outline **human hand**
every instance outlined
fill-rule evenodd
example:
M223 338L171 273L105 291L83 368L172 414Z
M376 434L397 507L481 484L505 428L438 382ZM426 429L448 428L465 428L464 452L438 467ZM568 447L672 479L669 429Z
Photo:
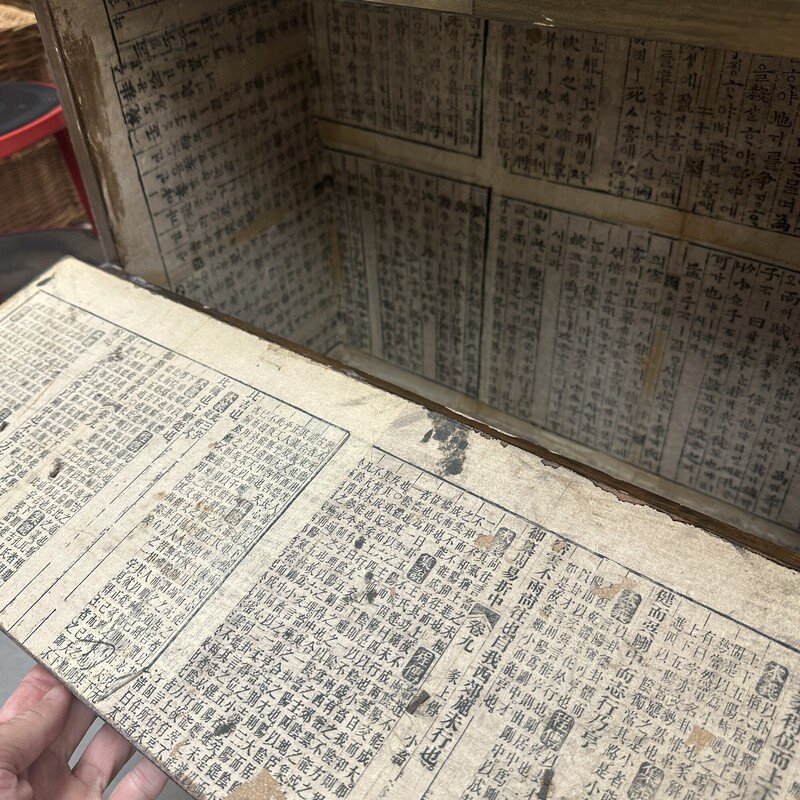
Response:
M75 698L42 667L36 666L24 678L0 711L0 800L101 800L104 791L136 750L107 724L96 734L74 767L70 768L69 759L95 719L95 715ZM155 800L166 784L166 776L148 760L142 759L120 782L108 800Z

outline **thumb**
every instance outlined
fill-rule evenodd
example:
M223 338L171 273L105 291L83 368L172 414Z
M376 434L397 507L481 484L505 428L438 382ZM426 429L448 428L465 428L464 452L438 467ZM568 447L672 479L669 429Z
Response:
M71 694L60 684L50 690L36 705L0 725L0 773L5 771L18 775L33 763L59 735L66 724L71 708Z

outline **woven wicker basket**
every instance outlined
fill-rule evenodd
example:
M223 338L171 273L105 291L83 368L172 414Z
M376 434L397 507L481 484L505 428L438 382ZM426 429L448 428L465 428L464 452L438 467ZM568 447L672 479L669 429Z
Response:
M6 3L0 3L0 81L17 81L21 80L49 82L51 78L34 14L29 10L25 10Z
M55 139L50 137L5 160L0 161L0 197L14 199L0 203L0 233L50 227L62 227L80 223L86 218ZM33 12L0 2L0 81L52 81Z

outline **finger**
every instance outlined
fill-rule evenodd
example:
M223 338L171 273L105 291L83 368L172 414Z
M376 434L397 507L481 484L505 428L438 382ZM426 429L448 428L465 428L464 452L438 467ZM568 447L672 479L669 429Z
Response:
M72 771L74 776L88 788L102 793L134 752L134 748L107 724L104 724L89 744Z
M142 758L122 779L108 800L155 800L162 791L167 782L167 776L149 760Z
M62 732L50 747L51 752L58 758L64 762L68 762L75 750L90 728L96 717L94 713L76 698L73 698L69 718Z
M19 713L11 719L0 725L0 773L4 770L16 775L20 773L33 763L61 733L67 721L71 706L71 694L59 684L54 687L37 703L33 707Z
M37 665L31 669L12 693L0 710L0 723L6 722L18 714L35 706L54 686L59 685L56 679L41 666Z

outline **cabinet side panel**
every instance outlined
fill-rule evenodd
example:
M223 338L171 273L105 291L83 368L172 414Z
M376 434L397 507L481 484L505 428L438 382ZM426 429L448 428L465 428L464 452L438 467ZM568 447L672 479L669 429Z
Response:
M323 352L337 342L333 276L331 272L328 198L320 164L321 151L310 99L314 78L305 5L286 1L238 0L193 3L191 7L163 2L90 3L70 0L49 3L49 13L91 157L96 165L119 262L132 273Z

